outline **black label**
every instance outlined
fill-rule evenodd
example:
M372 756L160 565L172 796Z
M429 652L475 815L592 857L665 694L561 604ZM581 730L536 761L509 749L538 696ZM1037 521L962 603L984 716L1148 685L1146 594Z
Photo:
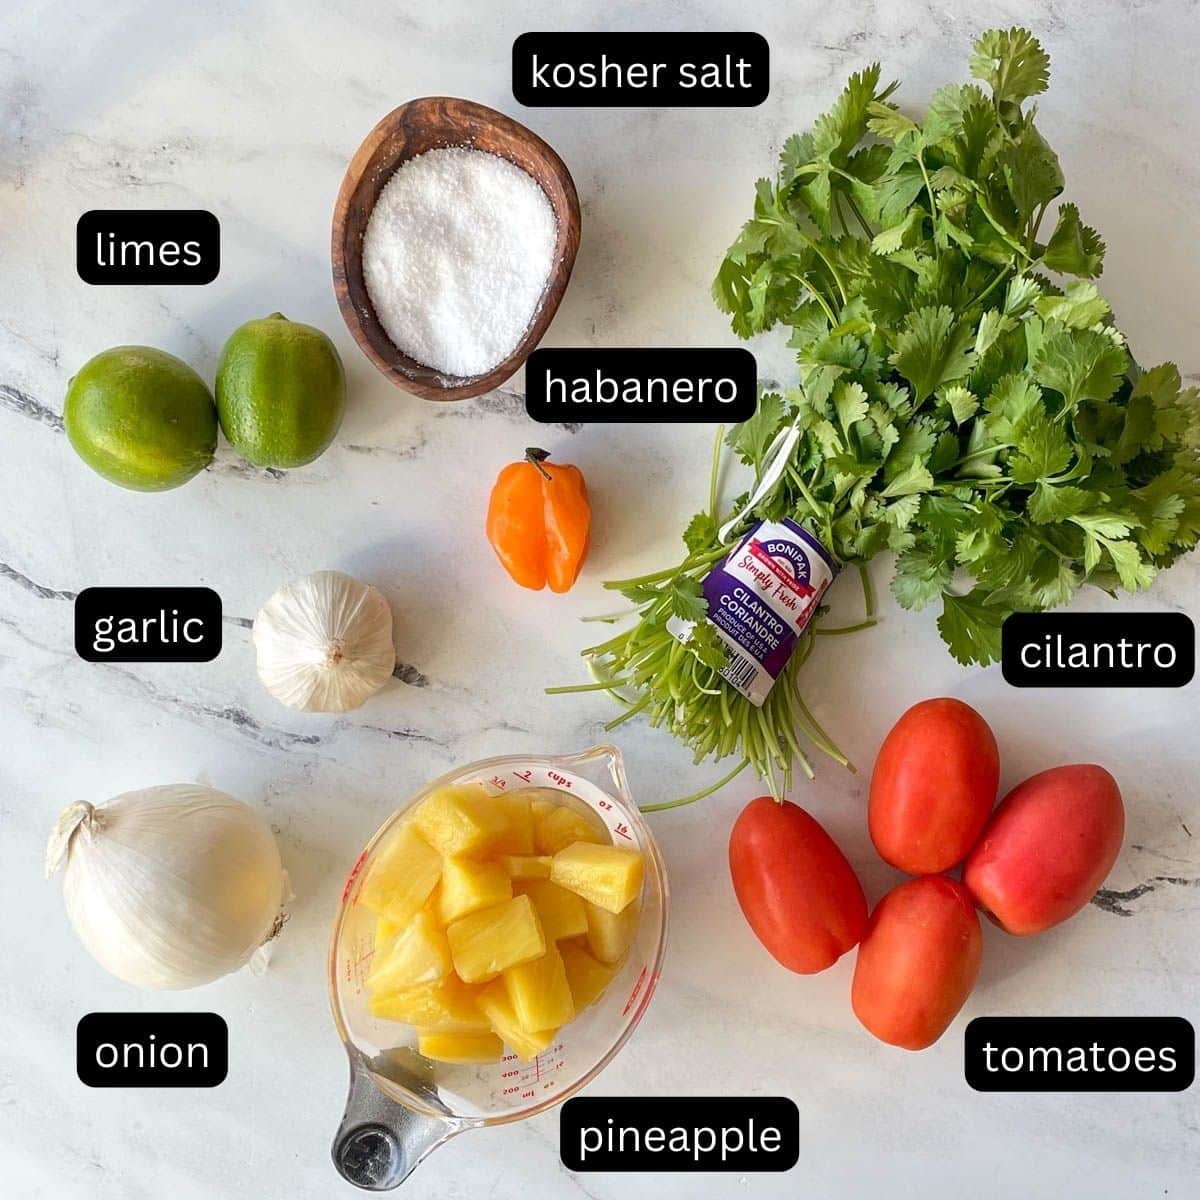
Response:
M784 1172L795 1166L799 1156L799 1111L793 1100L783 1097L578 1097L567 1101L560 1111L560 1158L571 1171L738 1172Z
M529 416L539 422L739 423L754 415L757 402L757 366L752 352L741 348L705 349L581 349L555 348L534 350L526 363L526 408Z
M223 1082L228 1072L228 1026L220 1014L206 1013L89 1013L79 1020L76 1033L76 1063L79 1080L90 1087L215 1087Z
M1172 1092L1188 1089L1194 1080L1195 1038L1192 1024L1182 1017L984 1017L971 1020L965 1031L964 1062L966 1081L974 1090L990 1092Z
M78 219L76 234L76 258L78 275L87 284L208 284L217 277L220 265L220 232L218 219L206 210L90 210Z
M606 106L751 107L763 103L769 92L769 45L762 35L751 32L698 33L531 32L520 35L512 45L513 95L521 105L564 107Z
M79 656L89 662L201 662L213 660L220 652L222 643L222 605L217 592L205 587L153 588L126 588L92 587L80 592L75 601L75 647Z
M1002 673L1007 682L1016 687L1180 687L1193 678L1195 658L1195 628L1190 618L1182 613L1113 613L1013 613L1005 619L1002 628Z

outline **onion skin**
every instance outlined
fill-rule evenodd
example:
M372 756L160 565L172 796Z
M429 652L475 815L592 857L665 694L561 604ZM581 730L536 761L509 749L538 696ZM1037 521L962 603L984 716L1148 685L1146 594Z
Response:
M279 930L288 884L273 834L259 813L232 797L202 785L179 784L126 793L99 807L77 803L66 810L50 842L48 869L63 865L63 893L68 916L85 948L108 972L135 986L163 991L202 986L238 969Z
M979 907L1004 931L1021 937L1036 934L1067 920L1090 902L1115 863L1123 842L1125 823L1123 800L1115 779L1103 768L1092 763L1058 766L1030 777L1005 795L965 863L963 880Z

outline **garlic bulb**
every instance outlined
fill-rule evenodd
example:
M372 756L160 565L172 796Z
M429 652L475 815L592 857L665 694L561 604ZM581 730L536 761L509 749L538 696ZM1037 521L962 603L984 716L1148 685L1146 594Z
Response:
M279 588L258 614L253 627L259 677L267 689L286 706L307 712L341 712L359 707L388 681L395 667L391 612L385 597L376 589L337 571L320 571Z
M48 843L46 877L64 866L63 891L69 919L84 946L103 967L126 982L145 988L182 989L210 982L243 966L282 926L289 886L270 827L252 808L218 790L195 784L174 784L125 793L100 806L78 801L63 811Z

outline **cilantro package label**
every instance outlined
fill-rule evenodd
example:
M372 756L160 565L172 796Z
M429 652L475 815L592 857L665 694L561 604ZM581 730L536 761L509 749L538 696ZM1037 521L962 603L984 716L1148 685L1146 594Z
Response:
M759 521L727 556L719 562L704 580L703 591L708 607L708 618L727 647L729 660L719 673L756 706L761 706L795 648L798 639L814 615L837 569L826 548L798 525L786 519L779 522ZM686 641L686 623L680 622L671 631Z

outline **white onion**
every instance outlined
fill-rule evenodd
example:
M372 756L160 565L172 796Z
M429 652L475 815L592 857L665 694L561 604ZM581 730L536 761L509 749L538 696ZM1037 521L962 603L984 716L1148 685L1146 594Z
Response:
M46 876L63 866L63 893L69 919L85 947L111 974L139 987L176 990L211 982L243 966L282 926L289 885L271 829L253 809L227 794L198 784L176 784L125 793L100 806L78 801L63 811L47 847Z

